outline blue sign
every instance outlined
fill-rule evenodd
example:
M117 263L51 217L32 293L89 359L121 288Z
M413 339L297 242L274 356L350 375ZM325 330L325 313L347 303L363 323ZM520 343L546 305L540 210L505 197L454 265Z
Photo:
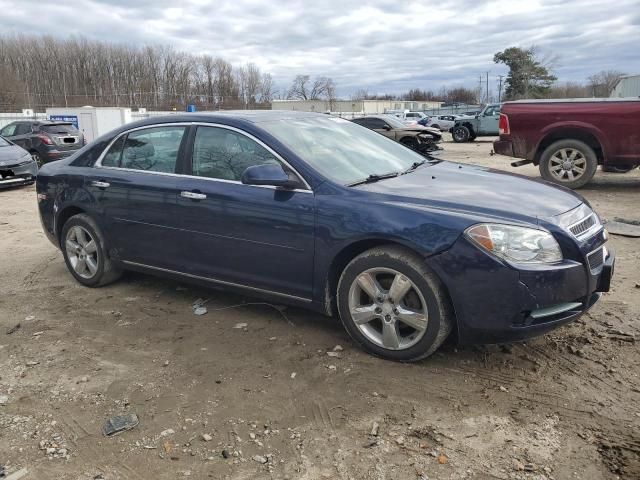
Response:
M72 123L76 129L79 129L78 118L77 116L73 115L49 115L49 120L54 121L56 121Z

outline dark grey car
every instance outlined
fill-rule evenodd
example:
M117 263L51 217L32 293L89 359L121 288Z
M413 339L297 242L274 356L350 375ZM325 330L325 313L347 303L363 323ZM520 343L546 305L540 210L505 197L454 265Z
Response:
M0 136L0 188L34 183L38 170L38 165L29 152L5 139Z
M83 135L72 123L63 122L25 120L10 123L0 130L0 135L27 150L40 166L45 163L64 158L74 153L85 144Z

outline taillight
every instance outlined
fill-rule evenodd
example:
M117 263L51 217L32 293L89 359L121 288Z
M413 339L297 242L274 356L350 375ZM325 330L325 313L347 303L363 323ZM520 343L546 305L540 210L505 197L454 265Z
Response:
M53 145L53 143L49 137L45 135L41 134L36 135L36 137L42 141L45 145Z
M502 135L502 134L509 135L510 133L510 129L508 116L506 114L500 113L499 120L499 134Z

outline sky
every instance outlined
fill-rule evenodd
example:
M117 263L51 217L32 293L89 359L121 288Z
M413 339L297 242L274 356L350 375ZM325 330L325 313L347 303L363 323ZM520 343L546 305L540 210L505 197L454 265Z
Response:
M479 75L489 71L490 87L494 89L497 75L506 74L506 68L493 63L493 54L511 46L527 47L535 44L543 56L555 58L553 71L561 81L584 81L590 75L602 70L617 70L629 73L640 73L640 0L593 1L589 0L438 0L371 0L276 1L272 0L170 0L57 0L53 2L38 0L0 0L0 33L40 33L63 37L79 35L92 39L136 45L155 44L170 45L179 50L221 56L235 65L252 62L273 75L277 87L285 89L296 74L331 76L337 84L339 96L347 96L360 87L371 93L398 93L414 87L437 90L442 86L477 88Z

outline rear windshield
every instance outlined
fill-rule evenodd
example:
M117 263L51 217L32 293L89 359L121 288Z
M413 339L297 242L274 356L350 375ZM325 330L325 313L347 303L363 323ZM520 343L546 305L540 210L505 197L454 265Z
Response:
M46 125L41 125L40 130L47 133L56 134L74 134L79 131L71 124L48 124Z

